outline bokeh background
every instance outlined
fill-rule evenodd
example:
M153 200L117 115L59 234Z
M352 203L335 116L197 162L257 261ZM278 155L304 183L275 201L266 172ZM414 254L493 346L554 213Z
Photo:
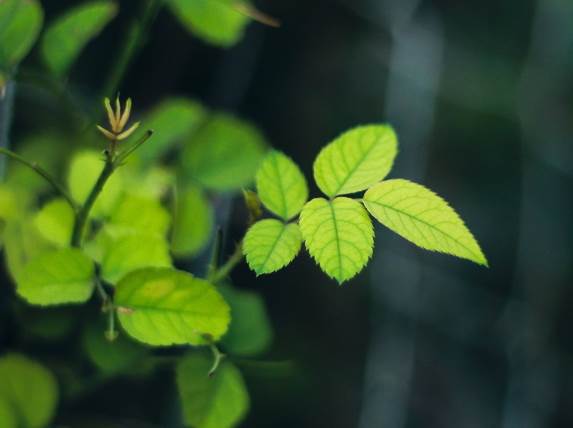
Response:
M296 159L309 179L312 175L312 162L322 146L348 128L362 123L389 122L397 129L401 149L391 176L420 181L448 200L463 217L480 242L490 262L489 270L451 257L423 252L378 225L374 257L364 272L341 287L328 279L305 253L284 271L257 279L244 265L233 273L234 284L263 294L276 334L269 360L289 360L296 368L280 375L253 370L245 371L253 407L243 427L416 428L544 428L573 426L573 342L571 338L573 291L573 197L573 3L569 0L260 0L257 7L283 22L279 29L251 23L242 42L230 49L217 49L191 37L168 12L160 13L121 86L122 94L132 97L141 111L172 95L195 97L209 107L230 111L256 124L274 146ZM171 426L165 417L175 393L165 385L166 371L148 384L113 382L62 413L115 417L119 426L144 426L130 420L147 420L150 426ZM121 35L137 10L138 0L121 1L120 15L84 53L67 84L87 100L97 94ZM25 82L17 89L16 110L35 116L34 127L59 119L52 99ZM218 220L232 232L226 239L229 251L245 220L240 198L221 202L226 208ZM29 116L21 112L15 116L13 140L31 130ZM48 20L77 2L43 2ZM137 396L139 405L121 406L124 393ZM4 333L3 344L10 347L10 333ZM317 187L311 184L311 194L318 195Z

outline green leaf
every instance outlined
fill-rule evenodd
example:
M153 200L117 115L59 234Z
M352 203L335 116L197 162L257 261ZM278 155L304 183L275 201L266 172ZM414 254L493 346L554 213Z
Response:
M219 114L208 121L185 147L182 156L182 172L189 178L210 189L220 191L241 189L251 182L263 156L265 141L262 135L251 125L227 115Z
M203 249L208 242L213 228L213 213L212 207L199 188L193 186L189 186L179 193L177 197L171 241L171 247L174 254L178 257L189 257L195 255Z
M230 286L221 286L219 289L231 308L232 320L228 331L222 339L222 343L227 351L234 355L241 356L255 356L267 350L272 342L273 333L264 302L262 298L254 292L241 290Z
M224 361L211 378L208 374L212 363L208 357L198 353L190 353L179 361L176 368L176 378L183 409L183 418L186 425L196 428L231 428L237 426L246 415L250 405L249 395L241 373L230 361Z
M39 307L27 305L19 305L16 312L17 320L20 324L23 331L31 336L35 339L41 339L45 341L54 341L69 338L72 331L77 324L77 306L65 306Z
M111 214L110 223L117 226L133 232L137 232L151 235L164 236L169 229L171 220L169 212L157 200L133 195L126 195L121 201Z
M115 302L118 308L119 321L128 334L140 341L151 345L164 346L176 344L187 344L198 345L207 343L203 337L208 336L217 341L226 331L230 320L229 307L213 285L204 280L196 278L190 274L173 269L161 268L146 268L129 274L118 283L115 295Z
M106 242L101 267L101 274L104 280L111 284L115 284L130 272L146 267L171 267L172 265L168 244L165 238L152 235L136 234L127 234L121 233Z
M397 136L391 127L386 125L369 125L355 128L343 134L321 150L314 163L314 178L321 191L331 198L335 196L352 193L367 189L384 178L391 170L397 151Z
M39 2L32 0L5 0L0 2L0 69L9 69L16 65L26 56L33 45L39 33L42 26L43 16L43 12Z
M49 25L43 37L41 49L44 62L57 76L65 75L84 47L89 41L98 35L101 31L117 13L117 7L115 3L106 1L96 1L80 5L68 11L54 22Z
M373 229L371 221L367 213L359 202L345 197L340 197L330 201L320 198L313 199L306 204L302 211L300 218L300 226L306 247L311 255L319 265L322 270L341 284L359 273L367 263L373 252Z
M425 249L449 254L487 266L487 261L481 249L473 236L457 213L440 197L428 189L418 184L402 179L383 181L370 189L364 195L364 204L370 213L379 221L387 227L411 242Z
M10 406L18 421L18 426L25 428L42 428L48 425L53 418L58 398L57 382L51 372L36 362L24 356L16 354L9 354L0 358L0 397Z
M47 252L34 259L24 267L21 277L17 283L17 293L32 304L45 305L53 305L69 303L79 303L87 301L91 296L93 289L94 267L93 262L79 250L70 248Z
M198 36L206 42L223 47L229 47L237 43L242 38L246 25L251 21L248 17L233 8L233 0L196 0L192 1L182 0L168 0L168 4L171 10L188 31Z
M0 396L0 427L7 428L17 428L17 421L15 412L12 409L9 403L4 399Z
M277 151L271 151L266 157L259 168L256 175L256 180L257 192L263 204L272 212L287 221L298 214L307 200L308 196L308 188L304 176L296 164L288 157L282 153Z
M243 250L249 267L259 275L271 273L276 271L288 265L300 251L302 240L300 229L297 224L287 224L275 219L266 219L258 222L249 228L245 236L243 246Z
M34 218L34 223L40 233L45 239L59 247L66 247L70 244L72 232L74 224L74 211L66 200L59 198L46 203Z

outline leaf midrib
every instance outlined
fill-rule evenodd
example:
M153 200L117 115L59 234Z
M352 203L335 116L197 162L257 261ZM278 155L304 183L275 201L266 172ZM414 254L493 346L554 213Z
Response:
M367 157L371 152L377 144L377 140L375 140L373 144L369 147L367 151L363 153L363 154L359 160L354 166L348 173L341 183L333 194L333 195L337 195L348 181L353 174L354 174L361 164L365 161ZM362 140L363 136L361 136L360 140Z

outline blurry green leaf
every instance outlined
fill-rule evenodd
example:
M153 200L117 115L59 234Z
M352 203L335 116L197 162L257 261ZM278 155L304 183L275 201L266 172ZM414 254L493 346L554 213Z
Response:
M130 230L151 235L164 236L167 232L169 228L171 219L167 210L156 200L138 196L126 195L111 214L110 223L115 225L124 227Z
M209 336L216 341L226 332L230 320L229 307L213 285L188 273L173 269L149 268L134 272L123 278L116 287L115 302L118 308L118 317L121 324L128 334L140 341L152 345L192 344L197 345L205 343L204 336Z
M77 321L77 312L73 312L74 307L38 307L20 304L16 313L22 329L36 338L40 338L46 340L58 340L68 336L73 329Z
M0 184L0 247L3 239L4 230L7 226L7 222L16 219L21 212L21 200L17 197L16 192L6 185Z
M43 12L39 2L32 0L4 0L0 2L0 69L8 69L19 63L28 53L35 41L41 28L43 19Z
M79 203L83 203L87 198L104 167L104 159L101 153L89 151L85 151L79 153L74 156L71 162L68 177L68 186L73 198ZM92 210L93 216L100 216L108 213L114 208L122 193L123 184L121 169L115 171L108 181L107 181Z
M56 75L61 76L65 75L86 44L100 32L115 15L118 7L112 2L104 1L95 1L74 7L48 26L42 40L42 51L43 59L47 65Z
M16 415L9 403L4 399L0 396L0 427L5 428L18 428L17 422Z
M182 0L168 0L168 4L173 13L188 30L205 41L212 44L224 47L229 47L235 44L242 38L246 25L250 22L249 18L234 8L234 0L196 0L192 1Z
M422 248L449 254L473 261L479 264L487 266L487 261L479 245L458 214L440 197L428 189L418 184L402 179L395 179L382 182L369 189L365 194L363 200L368 211L379 221L387 227L406 239Z
M241 373L233 364L225 360L211 378L208 375L212 362L208 357L196 352L189 354L180 360L176 368L176 378L183 409L183 418L186 425L196 428L229 428L237 426L246 415L250 405L249 395Z
M368 214L359 202L345 197L339 197L331 201L321 198L312 199L303 208L300 218L300 226L306 247L311 255L325 273L336 280L341 284L354 276L362 270L372 255L374 242L372 224Z
M229 116L221 114L211 118L185 147L182 156L182 173L193 180L210 189L221 191L239 189L251 183L265 151L265 140L258 130L244 122Z
M74 212L67 201L61 198L57 198L44 205L40 211L34 216L34 223L41 235L50 242L60 247L66 247L70 245L71 237L74 224Z
M122 168L125 190L129 195L155 199L161 199L167 192L173 184L174 180L174 176L173 171L160 167L145 168L144 169L137 165L137 158L131 157L129 161Z
M213 224L213 215L212 208L209 202L198 188L194 186L189 186L179 193L177 197L171 241L171 247L174 254L179 257L189 257L198 253L208 242L211 235Z
M264 205L271 211L280 217L287 221L299 213L308 197L308 188L304 176L296 164L288 157L282 153L277 151L271 151L265 158L258 170L256 176L256 180L257 192Z
M298 224L287 224L275 219L266 219L258 222L251 226L246 233L243 245L243 251L246 257L249 267L259 275L271 273L277 271L290 263L300 250L302 239L300 230Z
M53 417L58 399L57 383L53 375L45 368L36 362L24 356L15 354L9 354L0 358L0 396L11 408L17 418L19 427L26 428L43 428L49 424Z
M101 268L101 274L104 280L111 284L115 284L127 274L138 269L146 267L172 267L168 244L165 238L159 237L154 235L136 234L127 234L111 239L107 244L103 257Z
M391 170L397 151L397 136L391 127L386 125L369 125L357 127L346 132L322 149L314 163L314 178L321 191L331 198L334 196L352 193L366 189L383 179Z
M271 343L273 335L272 330L263 299L257 294L253 292L240 290L230 286L218 287L231 309L232 320L228 331L222 339L222 343L227 351L234 355L241 356L252 356L257 355L267 350Z
M93 289L94 266L91 260L79 250L71 248L47 252L34 259L24 267L21 277L17 283L17 293L32 304L45 305L52 305L70 303L79 303L87 301L91 296Z

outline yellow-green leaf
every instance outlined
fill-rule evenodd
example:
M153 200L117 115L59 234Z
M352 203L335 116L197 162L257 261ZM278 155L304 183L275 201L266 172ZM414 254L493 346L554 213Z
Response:
M84 47L91 39L98 35L107 24L117 13L117 7L115 3L108 1L95 1L79 5L68 11L49 25L43 37L41 50L44 61L54 74L61 76L65 75Z
M169 229L171 220L169 212L164 208L158 200L134 195L126 195L112 212L109 223L133 232L137 232L161 237L165 235Z
M306 248L324 272L341 283L351 278L361 271L371 257L373 250L373 227L368 214L359 202L345 197L340 197L330 201L320 198L313 199L306 204L301 212L300 225Z
M368 188L383 179L391 170L397 151L397 138L393 129L386 125L368 125L358 127L346 132L322 149L314 162L314 178L321 191L330 197L357 192Z
M34 216L34 224L42 236L50 242L60 247L66 247L70 244L74 222L74 212L69 203L62 198L58 198L51 201L44 205L40 211Z
M33 45L38 35L42 25L43 17L43 12L39 2L35 0L4 0L0 2L0 69L8 69L16 65L26 56Z
M246 415L249 408L250 402L245 383L239 370L229 361L224 361L217 370L212 377L207 376L213 362L205 355L196 352L189 354L180 360L176 368L176 379L183 410L183 418L186 426L190 426L194 428L229 428L236 427Z
M53 305L69 303L81 303L87 301L91 296L93 289L94 266L92 261L78 249L70 248L46 252L33 259L25 266L17 283L17 293L30 303L41 305Z
M302 239L299 227L295 224L287 224L275 219L266 219L258 222L249 228L245 236L243 247L243 251L246 257L249 267L259 275L274 272L289 264L299 252L301 247Z
M428 189L418 184L402 179L395 179L382 182L369 189L364 196L364 204L370 213L379 221L387 227L411 242L425 249L449 254L487 266L487 261L481 249L473 236L457 213L440 197Z
M265 157L258 170L256 176L256 182L257 192L263 204L272 212L287 221L298 214L307 200L308 196L308 189L306 181L298 166L288 157L282 153L277 151L272 151Z
M165 268L146 268L132 273L123 278L117 285L114 301L118 309L119 321L128 334L140 341L155 346L165 346L177 344L187 344L198 345L207 343L205 336L217 340L226 332L230 321L230 311L227 304L213 285L186 272Z
M5 399L0 396L0 427L7 428L17 428L17 422L16 415L9 403Z
M22 355L16 354L8 354L0 358L0 396L10 407L17 419L19 428L43 428L49 425L54 415L58 399L58 390L56 380L50 371L38 363Z

